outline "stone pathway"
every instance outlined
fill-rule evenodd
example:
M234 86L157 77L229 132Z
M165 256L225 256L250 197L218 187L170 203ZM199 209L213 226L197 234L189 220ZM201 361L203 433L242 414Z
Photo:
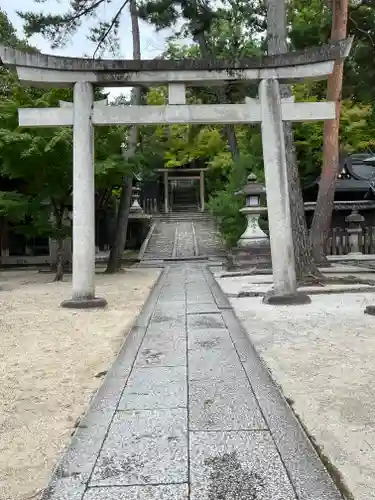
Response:
M195 227L193 222L181 222L176 222L176 238L175 243L174 252L172 256L178 259L183 259L195 256L198 256L197 244L196 240L195 231Z
M207 268L196 263L166 268L91 406L76 432L71 445L54 475L51 485L42 498L48 500L335 500L342 498L288 406L259 360L224 296Z
M143 259L147 260L160 259L164 259L171 258L173 253L174 245L175 247L176 229L175 224L172 224L166 221L159 221L156 226L149 242L145 250Z
M169 219L157 221L156 226L144 251L143 260L154 260L193 259L199 257L205 257L220 256L222 253L222 245L219 239L213 220L209 215L196 213L191 214L187 213L181 214L172 214Z

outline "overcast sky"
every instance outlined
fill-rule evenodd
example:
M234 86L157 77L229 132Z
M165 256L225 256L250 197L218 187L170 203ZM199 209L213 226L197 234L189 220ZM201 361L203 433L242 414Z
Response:
M22 21L16 14L16 10L25 11L30 10L36 12L40 10L44 12L55 13L66 12L65 6L69 4L68 0L47 0L44 4L34 2L34 0L0 0L1 8L6 12L14 26L16 27L21 37L23 36ZM61 49L52 50L48 41L39 36L33 37L31 43L35 45L44 53L77 57L81 57L87 55L91 57L96 47L88 41L86 37L88 30L88 25L83 25L79 30L76 35L67 46ZM153 29L145 23L141 22L140 26L141 36L141 50L143 59L152 59L161 53L164 49L164 44L167 33L155 33ZM128 13L126 13L121 24L121 56L125 59L132 59L132 39L130 19ZM112 4L101 8L100 15L105 19L111 19L112 15L118 7L119 0L114 0ZM123 92L123 89L116 89L114 94L119 94Z

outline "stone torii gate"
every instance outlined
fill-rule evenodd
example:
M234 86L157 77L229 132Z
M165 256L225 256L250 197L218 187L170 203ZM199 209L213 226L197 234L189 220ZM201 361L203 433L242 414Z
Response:
M283 121L327 120L335 118L335 102L301 103L280 99L279 79L288 83L300 80L327 78L333 71L334 62L347 56L351 46L350 39L304 51L234 61L212 60L98 60L60 57L20 51L0 46L0 58L3 65L16 70L20 81L34 86L55 87L74 87L74 104L57 108L19 109L19 125L25 127L73 126L73 272L72 299L63 302L62 306L75 308L104 307L106 300L95 296L95 252L94 159L93 126L109 125L194 124L235 124L261 123L274 286L273 292L265 299L270 303L301 303L309 301L308 297L297 292L283 126ZM168 106L136 106L114 107L94 102L93 86L112 87L168 85L169 91ZM242 104L186 105L186 86L209 86L254 80L259 82L259 100L248 99Z

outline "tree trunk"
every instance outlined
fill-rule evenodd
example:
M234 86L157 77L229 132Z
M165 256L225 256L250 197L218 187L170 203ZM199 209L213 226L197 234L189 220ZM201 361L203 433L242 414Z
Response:
M4 256L9 254L9 230L8 219L4 216L3 215L0 219L1 221L0 228L0 256Z
M64 254L64 240L60 235L56 240L57 245L56 256L56 260L55 265L56 273L53 281L55 282L59 281L63 281L64 273L64 260L63 262L64 257L63 252ZM61 213L56 209L54 214L55 218L56 227L58 234L62 235L63 221L63 217Z
M132 177L127 175L124 179L120 195L120 200L117 217L117 221L115 238L110 253L106 272L111 273L118 272L121 267L121 260L123 253L125 247L130 207L132 195ZM138 13L136 4L136 0L130 0L130 10L132 27L133 47L133 59L141 59L140 35ZM135 125L130 128L128 142L128 149L125 156L131 156L135 154L137 148L138 138L138 129ZM133 88L131 101L133 105L139 105L141 102L141 88Z
M309 240L305 215L304 206L296 156L292 123L288 122L284 122L284 131L288 181L289 185L290 205L295 261L297 279L300 280L305 276L312 275L320 275L313 259L311 248ZM267 0L267 30L268 52L269 55L284 53L288 51L287 42L286 9L286 4L284 0ZM281 98L291 97L292 93L289 85L280 85Z
M228 142L228 146L231 153L232 157L233 160L237 160L240 156L239 148L235 129L233 125L229 124L228 124L224 126L224 132ZM226 102L221 100L220 101L220 97L218 98L219 102ZM219 92L221 91L218 91L219 96L220 95Z
M56 273L53 281L55 282L59 281L63 281L64 273L63 251L63 244L64 240L60 238L56 240L57 244L56 266Z
M323 165L319 186L318 195L311 230L311 239L314 258L318 262L326 261L325 250L325 246L331 225L333 204L334 200L335 185L339 164L339 134L342 87L344 60L335 62L333 74L328 77L327 96L327 100L336 103L336 119L325 121L324 128ZM348 0L333 0L332 5L332 19L331 40L336 41L346 38L347 34L348 6Z
M123 181L123 185L121 190L119 203L117 217L115 238L111 249L106 271L108 273L114 273L119 271L121 267L121 263L126 241L127 230L131 199L132 189L132 177L126 176Z

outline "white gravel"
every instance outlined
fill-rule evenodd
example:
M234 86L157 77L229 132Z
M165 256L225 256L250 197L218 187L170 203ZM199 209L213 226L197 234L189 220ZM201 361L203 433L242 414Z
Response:
M345 483L356 500L374 500L375 493L375 317L363 314L367 304L375 304L374 293L346 293L345 294L313 295L311 304L302 306L271 306L262 304L261 298L247 298L231 300L237 314L243 323L258 352L268 366L274 379L281 387L285 396L292 400L294 409L325 454L341 473ZM233 289L243 287L244 279L227 278L218 281L224 287Z
M59 308L61 301L71 296L71 282L51 283L52 275L39 273L35 271L8 271L0 273L0 281L7 291L0 291L1 316L0 325L0 500L25 500L46 486L51 472L64 448L68 442L76 420L85 410L92 394L102 382L95 375L108 369L140 310L160 272L155 269L133 269L117 275L97 275L97 294L106 298L110 306L104 310L78 311Z

